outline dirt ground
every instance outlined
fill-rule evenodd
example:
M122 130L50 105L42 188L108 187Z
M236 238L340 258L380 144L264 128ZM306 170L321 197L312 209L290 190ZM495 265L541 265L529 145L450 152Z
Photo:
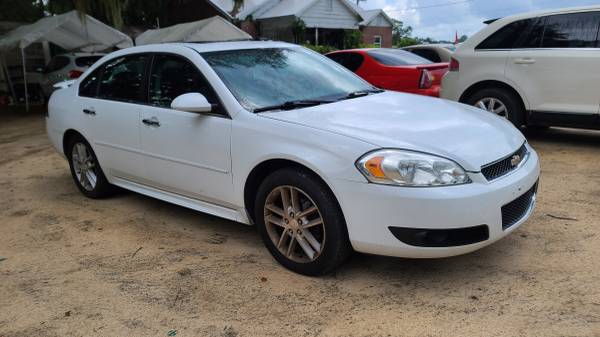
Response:
M126 191L108 200L95 201L84 198L72 183L67 162L54 152L46 138L43 117L31 114L19 117L0 116L0 302L0 337L89 336L359 336L600 336L600 132L553 129L526 134L541 156L542 172L538 206L532 218L512 235L485 249L464 256L433 260L409 260L356 254L334 275L318 278L301 277L282 268L271 258L254 229Z

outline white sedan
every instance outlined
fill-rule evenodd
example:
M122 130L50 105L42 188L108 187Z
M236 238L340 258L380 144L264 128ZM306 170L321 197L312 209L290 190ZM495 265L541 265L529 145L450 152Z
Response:
M505 119L473 107L443 100L379 90L329 59L299 46L276 42L251 41L198 44L163 44L130 48L105 56L78 79L52 94L46 128L54 147L68 159L76 185L86 197L99 198L109 196L117 186L186 207L243 223L256 225L269 251L282 265L298 273L313 275L332 272L352 251L411 258L444 257L475 251L505 236L525 222L534 208L539 170L538 154L529 146L522 134Z

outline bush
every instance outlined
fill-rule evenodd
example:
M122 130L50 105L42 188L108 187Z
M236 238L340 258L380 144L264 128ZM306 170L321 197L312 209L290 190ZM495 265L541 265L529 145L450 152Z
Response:
M303 46L321 54L325 54L337 50L335 47L326 45L318 45L304 44Z

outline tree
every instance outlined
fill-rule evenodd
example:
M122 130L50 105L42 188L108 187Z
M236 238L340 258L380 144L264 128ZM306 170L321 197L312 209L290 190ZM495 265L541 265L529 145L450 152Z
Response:
M124 11L130 1L128 0L104 0L100 1L90 0L47 0L47 8L50 13L55 14L63 13L73 9L78 10L82 15L89 14L104 22L109 24L118 29L122 28L124 22L123 17Z
M44 4L42 0L29 1L25 0L2 0L0 3L0 21L30 22L34 22L36 21L44 16Z
M405 27L403 22L395 19L392 19L393 26L392 27L392 39L393 45L399 45L402 39L404 38L408 38L411 36L412 32L412 28L411 26L407 26Z
M305 36L306 27L305 23L302 19L298 18L296 18L293 22L291 26L291 28L294 38L294 42L297 43L302 43Z

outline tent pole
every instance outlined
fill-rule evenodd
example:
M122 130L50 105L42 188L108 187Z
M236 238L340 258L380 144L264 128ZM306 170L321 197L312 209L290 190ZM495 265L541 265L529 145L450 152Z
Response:
M26 62L24 48L21 48L21 53L23 70L24 90L25 96L26 112L29 112L29 101L27 84L26 69Z
M2 65L2 70L6 78L7 83L11 93L15 103L16 101L17 103L17 98L12 81L4 55L5 54L0 54L0 62Z

